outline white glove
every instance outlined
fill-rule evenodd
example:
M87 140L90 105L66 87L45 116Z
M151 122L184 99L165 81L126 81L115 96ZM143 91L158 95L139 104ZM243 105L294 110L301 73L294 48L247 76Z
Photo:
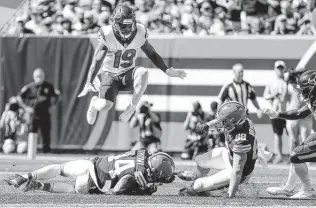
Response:
M135 178L137 182L140 186L140 187L145 188L147 186L147 182L142 172L140 171L136 171L134 174Z
M87 93L88 95L88 92L92 91L93 92L97 92L97 91L91 83L87 83L86 85L85 83L84 89L82 91L77 97L82 97L86 95Z
M262 112L270 117L270 119L274 119L278 117L278 112L275 111L271 109L266 109L265 107L265 110L264 108Z
M260 120L261 117L262 119L263 113L259 108L257 111L257 116Z
M174 67L172 67L166 70L166 74L171 77L178 77L182 79L186 77L187 73L183 70L178 69L178 70L172 68Z

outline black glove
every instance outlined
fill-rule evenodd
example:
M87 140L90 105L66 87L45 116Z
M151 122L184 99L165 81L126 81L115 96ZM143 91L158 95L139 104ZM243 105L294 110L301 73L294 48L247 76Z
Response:
M198 134L200 135L204 135L208 133L209 129L209 126L206 124L197 124L194 131Z
M172 183L175 179L175 175L177 174L174 174L170 177L165 179L164 182L165 183Z

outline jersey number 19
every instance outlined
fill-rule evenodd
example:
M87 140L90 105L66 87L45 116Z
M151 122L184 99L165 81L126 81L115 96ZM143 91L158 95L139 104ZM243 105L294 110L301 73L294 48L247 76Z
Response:
M123 53L122 54L122 50L117 50L115 53L114 65L112 66L115 68L119 68L120 66L124 68L127 68L132 66L134 61L134 59L136 55L136 50L134 49L130 49L128 50L127 50ZM121 63L121 61L122 60L125 62Z

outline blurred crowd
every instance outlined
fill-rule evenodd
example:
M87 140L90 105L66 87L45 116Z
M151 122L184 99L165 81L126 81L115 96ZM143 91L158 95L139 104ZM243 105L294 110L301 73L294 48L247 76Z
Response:
M181 34L189 36L196 35L221 35L244 34L263 34L284 35L288 34L307 35L313 35L316 31L312 23L312 11L315 6L315 0L30 0L29 10L16 18L16 23L11 26L7 33L10 35L32 34L41 35L77 35L94 34L103 26L111 23L110 17L116 5L120 3L131 5L135 10L137 20L149 28L151 33L166 33Z

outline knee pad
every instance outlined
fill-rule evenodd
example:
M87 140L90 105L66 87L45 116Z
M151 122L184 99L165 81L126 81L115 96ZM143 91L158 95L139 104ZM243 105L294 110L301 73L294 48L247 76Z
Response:
M135 75L138 76L148 76L149 74L148 69L147 69L143 67L138 67L135 72Z
M114 103L110 101L105 99L99 98L95 100L93 106L96 110L100 111L105 108L109 109L112 108L113 104Z

